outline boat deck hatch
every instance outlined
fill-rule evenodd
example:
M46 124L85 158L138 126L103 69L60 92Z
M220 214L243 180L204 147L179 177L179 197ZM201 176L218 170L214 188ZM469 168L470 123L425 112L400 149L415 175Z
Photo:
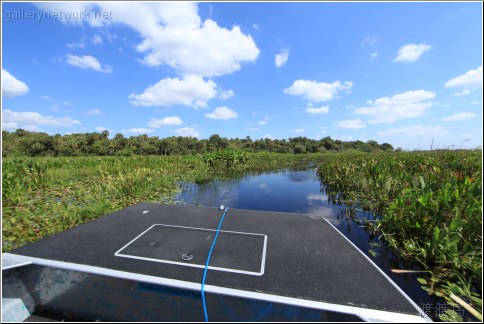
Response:
M208 253L212 244L216 230L211 229L177 226L161 224L154 224L115 253L116 256L134 259L193 267L204 268ZM248 233L221 230L218 235L217 242L212 253L209 269L253 275L262 275L264 270L267 236L262 234Z

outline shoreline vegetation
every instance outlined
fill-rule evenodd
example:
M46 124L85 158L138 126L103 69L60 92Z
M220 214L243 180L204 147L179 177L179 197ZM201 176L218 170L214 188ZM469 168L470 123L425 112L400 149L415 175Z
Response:
M358 155L352 154L326 154L318 170L330 199L336 203L344 201L349 215L355 215L355 209L369 211L379 216L377 223L369 223L370 228L379 236L381 242L404 260L416 263L425 270L418 280L424 290L444 299L450 306L461 309L470 306L475 310L482 310L482 151L435 151L403 153ZM452 309L448 310L439 317L443 320L462 321L463 317ZM472 313L478 320L482 320L482 314Z
M12 133L2 131L2 252L7 252L15 248L65 230L142 201L171 203L182 182L201 182L227 176L227 172L262 171L286 167L302 161L315 162L326 191L333 203L345 203L348 217L354 217L357 210L371 211L378 220L367 225L380 239L381 243L405 260L418 266L424 270L418 281L428 293L443 298L451 307L441 316L441 320L462 321L463 317L452 309L465 307L478 311L476 318L480 320L482 305L482 150L447 150L402 152L388 144L379 144L375 141L341 142L328 137L317 141L301 137L285 140L226 139L214 134L207 140L178 137L161 139L144 135L127 138L118 135L108 140L108 132L55 136L18 130ZM99 151L104 146L108 151Z
M299 136L283 140L266 138L253 140L248 136L244 138L227 139L216 134L211 135L208 139L199 139L192 137L170 137L162 138L144 135L125 137L119 133L110 139L108 131L89 133L81 133L61 135L50 135L46 133L30 132L19 128L14 132L2 131L2 157L21 156L41 157L80 156L121 156L144 155L161 155L165 156L203 154L211 152L229 149L255 153L260 152L289 153L299 154L333 152L351 150L370 153L401 151L401 148L394 149L392 145L387 143L380 144L372 139L366 142L358 141L347 141L335 140L328 136L319 140Z
M235 172L272 170L278 168L286 167L298 162L319 160L321 154L309 154L303 155L268 153L250 153L228 150L212 152L203 155L167 156L98 157L94 156L68 157L3 157L2 169L2 252L7 252L15 248L65 230L107 214L140 202L159 202L172 203L173 196L180 190L180 182L193 182L198 183L226 176L227 171Z

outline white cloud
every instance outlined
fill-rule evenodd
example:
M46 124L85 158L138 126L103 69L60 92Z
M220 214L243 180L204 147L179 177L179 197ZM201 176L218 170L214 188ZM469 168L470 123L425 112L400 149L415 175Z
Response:
M68 54L67 56L67 60L66 62L71 65L74 66L78 67L82 69L91 69L100 72L106 73L110 73L112 72L112 68L110 65L106 65L102 66L98 59L94 57L89 55L81 56L72 55Z
M22 128L23 129L30 132L41 132L42 130L42 129L35 125L23 125Z
M66 44L67 47L74 50L75 49L84 49L86 45L87 44L83 41L81 41L77 43L72 43Z
M219 26L215 21L208 19L202 23L200 18L197 14L196 4L187 4L175 3L180 9L184 6L185 10L171 10L172 13L160 18L167 7L173 7L173 4L163 3L155 3L158 17L147 26L136 23L131 25L146 39L137 46L137 50L146 54L143 59L144 63L150 66L167 65L183 75L219 76L240 70L242 62L255 62L259 54L259 50L251 36L242 33L239 26L233 26L230 30ZM176 13L182 15L181 22L177 21Z
M90 110L85 113L85 115L89 116L102 115L102 112L98 109L92 109L94 110Z
M99 35L94 35L92 39L92 43L96 45L102 44L103 42L103 40L101 36Z
M94 27L104 27L99 29L105 39L110 40L103 32L109 27L116 25L125 25L137 32L141 40L135 48L143 55L141 62L149 66L157 66L164 65L172 68L180 78L179 84L194 76L203 77L221 76L240 70L242 65L246 63L255 62L260 52L250 34L243 33L238 25L234 25L230 28L221 27L214 21L210 19L202 20L198 13L198 4L191 2L182 2L172 3L168 2L114 3L103 2L70 4L61 2L55 3L38 3L37 6L46 11L60 13L58 11L83 13L88 12L92 17L95 12L109 13L108 17L96 20L90 19L71 21L63 21L64 23L82 25L86 23ZM165 79L156 84L151 86L142 94L132 94L129 98L132 104L146 106L168 106L174 104L179 104L197 107L205 107L208 100L215 97L217 92L211 85L214 81L207 81L204 89L196 89L203 91L193 95L188 92L180 94L180 89L176 89L175 98L171 100L165 88L173 85L172 81L178 79ZM80 64L76 58L77 65L109 71L107 67L102 68L91 60L90 64ZM222 91L218 93L220 99L226 99L234 95L232 90ZM161 90L161 94L157 90Z
M233 26L230 30L219 26L212 20L208 19L202 22L198 14L198 5L190 2L184 3L154 2L131 4L133 3L37 3L36 5L45 11L57 12L61 11L75 13L78 19L61 19L63 23L80 24L86 23L96 27L109 26L113 24L124 24L138 32L144 39L138 46L138 50L148 53L143 60L150 65L166 64L185 74L194 74L208 76L225 74L238 70L242 62L253 61L257 58L259 51L250 35L243 34L238 26ZM103 13L110 13L99 20L91 19L82 20L78 17L86 11L92 14L88 18L92 18L94 10Z
M28 86L23 82L17 79L6 70L2 69L1 77L2 89L2 97L13 97L22 95L27 93L29 90Z
M361 47L364 47L366 45L374 46L379 40L375 37L373 36L369 36L362 40Z
M329 111L329 106L322 106L324 107L316 108L308 107L305 111L310 114L327 114Z
M368 107L360 107L355 110L355 114L366 115L373 117L369 122L371 124L389 123L408 118L421 117L425 112L425 110L433 105L431 99L435 97L435 93L423 90L415 90L395 95L392 97L384 97L374 100L367 101Z
M45 2L40 3L35 3L35 5L43 10L52 14L52 17L58 17L60 21L64 24L73 25L82 25L83 21L84 20L80 18L85 16L85 12L89 11L93 8L94 4L85 2L65 2L61 3Z
M394 60L394 61L399 62L414 62L418 60L422 54L431 49L431 46L427 44L421 43L423 44L408 44L401 47L398 51L398 55Z
M205 81L199 76L188 76L182 79L174 78L168 78L160 80L159 82L149 87L142 94L131 94L129 97L131 104L138 106L160 106L181 105L190 106L196 108L207 107L207 101L217 96L217 86L215 82L211 80Z
M268 121L272 119L270 116L266 115L262 120L258 121L258 124L261 125L265 125L269 122Z
M261 138L266 139L273 139L273 136L269 134L265 135Z
M242 63L255 61L259 54L259 50L251 36L243 33L239 26L234 26L230 29L220 27L214 20L208 19L203 22L198 14L197 4L189 2L185 3L154 2L138 3L101 3L81 3L75 6L64 3L41 3L36 5L48 11L57 11L61 9L80 12L86 10L92 13L94 9L103 12L111 12L107 19L101 20L88 19L84 21L93 26L101 27L116 24L124 24L138 32L143 39L141 43L137 45L137 50L145 54L142 61L150 66L168 65L182 75L218 76L239 70ZM69 22L83 24L82 20Z
M444 128L439 125L435 126L428 126L416 125L414 126L403 126L401 127L378 132L377 134L381 136L401 136L403 135L412 137L423 136L430 136L441 137L449 134Z
M14 112L10 110L3 110L2 121L6 123L15 123L18 125L39 125L60 126L64 127L76 125L82 123L69 117L56 118L49 116L47 117L35 112Z
M252 24L252 28L256 29L254 30L259 30L259 26L256 24Z
M176 125L180 125L184 122L177 116L169 116L171 117L166 117L161 119L157 119L153 118L149 121L148 126L154 128L158 128L163 126Z
M229 89L230 90L220 90L218 96L221 99L225 100L230 98L234 96L235 94L233 90Z
M132 128L126 131L124 131L122 132L137 134L141 135L144 134L153 133L154 131L155 130L144 128Z
M442 121L449 122L457 121L461 121L471 119L476 117L478 116L474 113L464 112L465 113L460 113L449 116L442 118Z
M40 97L42 98L40 99L50 101L53 99L49 96L45 95L44 95Z
M280 53L275 55L274 64L275 62L276 67L280 68L281 67L287 63L288 59L289 53L288 49L283 49Z
M194 128L186 127L184 128L176 129L175 132L178 136L187 137L193 137L197 138L201 136L200 135Z
M15 122L6 122L6 121L2 119L2 128L5 129L14 129L18 128L18 124Z
M218 107L211 113L206 113L205 116L210 119L220 119L227 120L235 118L239 117L238 116L237 112L234 111L227 107Z
M456 96L463 96L467 95L471 93L471 90L469 89L464 89L460 91L459 91L453 94Z
M336 127L342 129L359 129L364 128L367 126L359 119L354 119L350 120L346 120L340 121L335 123Z
M342 83L340 81L336 81L332 83L319 82L307 80L297 80L288 88L284 89L284 93L292 95L298 95L302 96L307 100L311 102L316 102L327 101L332 99L336 96L339 91L344 90L350 90L353 84L350 82L346 81Z
M291 132L298 133L303 133L305 130L302 128L298 129L296 129Z
M95 128L96 132L103 132L104 130L108 130L106 131L111 132L105 127L99 126L101 127L97 127L96 130Z
M376 51L374 51L370 53L370 59L372 60L376 58L377 56L378 58L379 53Z
M460 91L455 93L456 96L461 96L465 95L470 94L472 90L475 90L482 87L483 81L483 75L482 66L479 66L478 68L468 71L462 75L453 78L445 83L443 87L450 88L454 88L463 89Z

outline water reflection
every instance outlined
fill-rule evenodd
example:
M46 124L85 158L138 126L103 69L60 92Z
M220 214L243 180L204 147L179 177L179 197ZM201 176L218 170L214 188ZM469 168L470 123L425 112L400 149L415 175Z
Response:
M436 303L417 284L416 275L409 274L403 275L397 275L391 272L391 268L412 269L410 265L403 264L401 260L387 249L381 246L378 237L373 236L365 228L364 222L348 220L345 215L345 206L334 204L329 201L318 176L314 164L307 164L290 168L265 172L251 172L243 174L232 174L230 178L223 180L214 180L199 184L184 184L184 190L175 198L184 204L216 207L223 205L231 208L283 212L288 212L308 214L309 217L323 217L333 224L344 235L363 252L367 255L419 305L430 302ZM373 220L375 216L370 213L358 210L356 217L360 220ZM370 248L375 254L369 255Z

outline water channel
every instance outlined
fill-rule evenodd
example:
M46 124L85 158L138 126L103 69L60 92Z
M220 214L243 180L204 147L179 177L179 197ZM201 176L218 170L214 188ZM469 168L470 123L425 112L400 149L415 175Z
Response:
M242 209L298 213L318 215L327 219L344 235L364 253L379 267L408 295L421 307L428 312L436 312L435 307L442 302L431 297L421 289L416 279L420 274L394 274L391 269L412 269L410 265L404 263L387 248L381 245L378 237L374 237L360 220L374 218L369 212L357 211L357 221L344 217L344 205L339 205L329 201L319 177L314 163L301 165L270 171L233 174L220 180L213 180L199 184L187 183L182 184L182 192L174 199L182 204L200 206L216 207L223 205L231 208ZM439 320L433 316L435 320Z

